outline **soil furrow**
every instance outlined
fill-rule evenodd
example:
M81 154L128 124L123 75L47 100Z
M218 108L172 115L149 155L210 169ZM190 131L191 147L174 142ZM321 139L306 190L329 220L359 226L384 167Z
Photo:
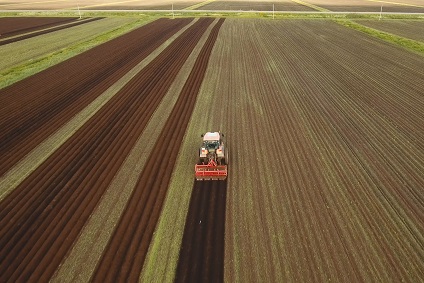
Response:
M64 25L59 26L43 30L36 32L34 32L27 34L0 41L0 46L3 45L19 41L37 36L64 29L68 28L73 27L87 23L102 19L103 18L91 18L89 19L83 20Z
M29 32L47 28L58 25L70 22L76 21L78 18L54 17L49 18L41 17L40 18L34 17L2 17L0 20L0 34L2 38L5 38Z
M192 193L184 233L176 275L175 282L223 282L223 272L225 213L225 208L227 189L227 181L203 181L205 182L194 181L192 189Z
M127 153L119 149L125 140L127 152L131 147L132 140L136 139L144 127L140 125L140 121L146 123L160 101L160 97L167 91L167 86L172 82L175 75L190 53L193 45L196 41L196 35L201 33L194 26L190 32L185 34L182 39L177 40L155 60L151 63L151 67L146 67L146 71L136 77L117 95L88 123L32 175L36 178L28 178L15 191L33 189L43 185L36 177L44 170L57 178L48 180L43 191L49 194L50 198L46 201L42 198L35 202L34 209L43 211L45 217L37 218L38 213L33 213L29 210L24 211L23 218L29 213L34 215L37 219L36 223L41 222L49 228L44 230L37 228L29 222L26 227L27 231L37 229L35 235L23 234L14 247L15 252L7 255L11 260L14 256L24 259L21 263L9 261L7 265L1 265L8 270L6 277L13 275L10 279L24 276L31 274L31 280L36 280L43 274L43 278L48 278L52 274L44 274L42 269L48 268L52 272L60 261L51 262L52 257L61 258L70 246L84 223L103 193L99 188L104 189L104 180L99 179L103 172L107 171L105 177L111 179ZM80 157L73 155L67 162L62 160L67 151L72 151L79 148ZM110 148L114 154L106 154L105 146L112 141L115 146ZM39 241L37 236L48 235L50 243ZM72 198L62 198L63 192L72 192ZM49 203L53 198L58 199L64 205ZM141 120L136 117L130 118L133 113L147 117ZM62 255L54 254L53 249L63 249ZM132 131L123 126L133 121ZM5 241L14 235L9 230L8 237L0 237ZM66 239L66 249L60 244ZM89 148L80 147L85 142ZM144 83L136 80L141 76ZM145 97L149 97L154 102L149 102ZM86 193L96 196L91 199ZM193 43L187 45L187 38ZM5 201L13 197L13 192ZM68 209L69 204L73 204L72 209ZM64 214L63 218L54 216ZM101 180L97 184L93 183L98 179ZM39 250L44 246L48 250ZM157 82L152 85L152 78ZM3 249L2 254L9 253ZM159 74L151 76L151 72ZM25 251L29 252L29 256L25 255ZM106 169L110 164L113 168ZM67 238L63 237L65 230ZM117 105L121 105L118 112ZM149 108L144 110L140 106ZM108 159L101 158L108 155ZM60 229L54 228L63 225ZM158 69L158 64L163 66ZM101 120L96 123L96 118ZM30 184L31 179L35 184ZM180 56L174 56L175 52ZM136 94L141 90L142 94ZM129 141L128 136L133 137ZM20 249L24 252L19 254ZM61 221L59 225L56 221Z
M204 62L209 56L218 31L223 21L221 19L212 30L211 34L201 51L173 109L165 126L160 135L162 137L156 144L146 162L145 169L140 176L132 196L106 249L92 280L99 281L132 280L139 277L150 240L155 227L177 155L178 149L185 132L196 98L201 83L208 63ZM205 24L205 30L211 22L210 20L202 19ZM152 201L155 205L151 206Z
M166 40L190 21L188 18L175 21L160 19L127 34L101 45L7 88L0 90L0 142L0 174L3 174L38 144L91 102L139 62Z

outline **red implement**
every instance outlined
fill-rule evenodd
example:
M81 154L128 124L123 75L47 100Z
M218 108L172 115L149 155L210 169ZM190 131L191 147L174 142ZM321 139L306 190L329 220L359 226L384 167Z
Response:
M213 161L212 161L208 163L210 164L204 165L195 165L195 176L196 180L202 181L209 180L225 180L227 177L227 165L218 165Z

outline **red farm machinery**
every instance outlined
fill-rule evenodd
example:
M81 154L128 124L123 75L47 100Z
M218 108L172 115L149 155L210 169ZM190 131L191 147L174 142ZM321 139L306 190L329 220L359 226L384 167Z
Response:
M228 151L224 144L223 139L224 135L220 132L208 132L200 136L204 139L202 145L199 150L199 160L195 167L195 176L196 180L200 181L213 180L225 180L227 176Z

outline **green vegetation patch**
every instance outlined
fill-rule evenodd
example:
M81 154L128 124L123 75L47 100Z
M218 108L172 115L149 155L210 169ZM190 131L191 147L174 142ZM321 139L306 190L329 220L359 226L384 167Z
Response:
M397 45L424 56L424 43L414 40L406 38L396 35L371 28L349 20L341 20L339 19L335 21L342 25L359 31L368 34L372 36L383 40Z
M113 28L99 34L91 39L75 42L65 47L42 55L26 61L17 65L0 71L0 88L6 87L14 83L37 73L85 51L103 43L119 36L156 19L155 17L148 16L140 19L131 19L125 22L118 21L116 27ZM64 33L67 31L64 30L59 33ZM19 56L19 53L14 55Z

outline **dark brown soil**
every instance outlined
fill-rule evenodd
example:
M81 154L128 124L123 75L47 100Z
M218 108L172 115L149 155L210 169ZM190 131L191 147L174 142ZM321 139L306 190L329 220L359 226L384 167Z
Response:
M37 32L27 33L28 31L20 33L18 33L23 35L16 37L0 41L0 46L3 45L19 41L33 37L45 34L64 29L80 25L94 21L101 19L102 18L90 18L88 19L82 20L76 21L76 20L66 25L62 25L65 22L60 22L56 25L60 25L62 26L54 26L50 28L44 27L44 29ZM1 37L0 37L1 40L3 38Z
M174 21L166 19L161 19L99 46L28 78L18 83L0 90L0 176L4 173L42 141L90 103L166 40L190 21L189 19L181 19Z
M0 18L0 39L3 39L9 37L31 32L42 29L44 29L78 20L76 19L78 18L60 17L8 17Z
M227 181L195 181L193 185L188 215L187 217L177 270L175 282L223 282L224 266L225 211L226 205Z
M140 176L135 189L119 222L114 234L105 251L92 280L96 282L107 282L126 281L133 282L138 280L143 264L163 203L176 159L178 150L182 141L196 101L197 95L203 80L212 48L224 19L221 19L212 30L210 35L200 53L172 111L161 133L160 138L154 147L145 165L145 169ZM189 37L198 40L212 21L211 19L200 19L199 27L193 27L197 32ZM192 42L188 41L179 45L190 46Z
M130 82L104 107L70 139L11 193L1 202L0 255L0 278L10 282L25 281L47 281L56 269L78 235L96 205L102 194L139 135L195 44L211 20L200 21L175 42ZM29 129L36 123L40 133L46 133L52 124L58 126L91 101L94 95L86 92L92 88L103 90L110 83L103 80L117 79L154 49L151 43L157 46L191 21L191 19L174 20L159 20L126 36L122 39L110 42L96 52L88 52L53 68L48 72L36 76L46 79L38 82L39 89L43 88L48 77L42 77L48 73L53 76L56 70L63 78L66 70L76 75L72 69L80 67L78 71L87 74L82 68L91 68L90 64L84 65L78 59L88 62L86 56L99 56L111 63L106 57L101 56L101 50L110 49L106 54L110 57L114 50L116 67L103 69L113 72L110 76L94 76L91 81L74 79L68 83L62 81L62 86L55 85L55 80L51 82L58 90L39 93L41 97L33 97L32 105L37 107L28 107L34 112L32 119L25 117L26 112L22 111L5 113L9 108L2 108L2 118L15 114L17 120L21 119L27 122ZM11 108L20 106L24 101L16 101L18 97L25 101L25 95L13 96L6 92L1 97L10 99ZM24 86L33 81L34 77L8 88L33 89L31 85ZM26 137L18 126L9 126L10 131L16 135L16 140ZM30 131L25 142L31 148L37 144ZM8 134L0 138L7 146ZM49 116L43 112L56 112L55 115ZM92 72L102 74L102 70L96 69ZM57 105L48 102L57 99ZM69 91L68 87L72 88L76 93ZM13 156L14 146L9 155ZM44 109L44 104L51 105ZM122 54L119 50L127 51Z

